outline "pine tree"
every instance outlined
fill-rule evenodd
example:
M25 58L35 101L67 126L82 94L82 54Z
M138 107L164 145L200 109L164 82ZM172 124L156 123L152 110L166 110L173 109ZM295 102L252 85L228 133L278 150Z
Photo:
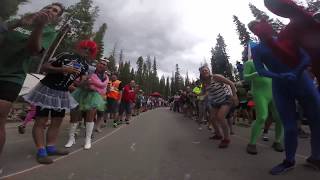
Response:
M144 61L142 56L140 56L137 61L136 63L137 67L136 76L136 82L141 85L144 85L144 83L143 83L145 79L144 80L143 69Z
M125 62L122 69L120 69L119 79L121 80L124 85L128 84L132 79L131 78L130 72L131 68L130 62Z
M142 85L144 89L144 91L148 94L152 93L151 92L150 87L150 82L148 78L147 66L144 62L143 66L142 75L143 82Z
M70 26L70 32L68 35L62 42L58 49L57 53L64 52L70 52L74 49L74 44L80 40L86 39L90 39L92 37L93 33L93 27L96 19L98 15L99 10L98 6L94 6L93 4L93 0L80 0L80 2L79 2L74 5L72 5L66 9L66 13L64 17L63 18L63 24L68 23Z
M188 70L186 73L185 83L185 87L188 86L192 85L191 84L188 73Z
M253 4L249 3L249 7L254 17L259 20L266 20L271 26L272 24L273 29L276 31L280 31L285 26L280 20L271 18L263 11L262 11L255 6Z
M166 79L165 95L165 97L171 96L170 89L170 79L168 76Z
M135 77L135 73L134 68L131 68L130 77L131 80L135 80L136 78ZM140 83L139 85L141 85Z
M239 20L237 16L234 15L233 18L233 20L236 26L236 30L239 36L240 44L245 47L247 46L249 41L251 40L249 31L247 29L244 23L243 23Z
M175 94L177 91L175 83L175 74L172 72L171 80L170 85L170 93L172 96L175 95Z
M245 25L239 20L237 16L234 15L233 18L233 20L236 26L236 30L239 36L240 43L243 47L244 49L242 53L242 60L243 62L247 61L248 57L247 56L247 49L249 41L251 40L249 31L247 29Z
M18 10L18 6L21 4L28 2L28 0L3 0L1 1L0 12L0 22L8 20L10 16L15 16Z
M174 77L174 90L177 91L182 90L184 85L183 84L183 79L180 73L180 69L178 64L176 64L176 70L173 77Z
M152 92L157 91L159 87L159 78L157 74L157 65L156 58L155 56L153 61L152 68L152 73L150 77L150 79L152 83Z
M159 83L159 90L161 95L164 96L166 91L166 84L164 75L162 75Z
M119 59L119 69L122 69L123 68L125 63L124 62L124 54L122 49L120 50Z
M95 42L97 43L99 50L98 49L97 59L101 59L103 57L104 51L104 39L103 41L107 28L107 24L105 23L103 23L100 27L98 31L96 33L94 39Z
M149 56L147 56L146 63L147 70L147 74L149 77L152 73L152 68L151 57Z
M107 64L107 68L110 72L111 73L116 73L117 71L116 63L115 59L111 54L111 57L110 55L108 59L109 61Z
M230 68L229 57L226 52L226 45L223 37L219 34L218 33L217 42L215 48L211 50L212 54L211 63L212 69L212 73L219 74L220 74L228 78L233 81L234 81L234 78L232 74L232 70Z

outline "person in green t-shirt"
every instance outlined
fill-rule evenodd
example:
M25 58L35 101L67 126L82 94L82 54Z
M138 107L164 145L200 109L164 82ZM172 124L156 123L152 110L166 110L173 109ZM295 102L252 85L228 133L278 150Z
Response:
M64 8L62 4L58 3L52 3L39 11L25 16L18 20L6 23L5 31L1 31L0 37L0 156L5 142L5 123L12 106L12 104L18 96L26 76L26 72L33 56L41 55L45 48L48 48L55 38L56 34L54 27L50 24L58 19L63 14Z

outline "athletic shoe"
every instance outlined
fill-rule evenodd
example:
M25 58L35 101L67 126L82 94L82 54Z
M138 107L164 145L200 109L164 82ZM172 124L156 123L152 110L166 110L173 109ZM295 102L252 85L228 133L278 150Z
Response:
M224 139L224 141L223 139L219 145L219 148L227 148L229 146L230 142L230 140L226 139Z
M306 159L306 161L308 164L309 165L313 168L317 170L320 170L320 160L316 160L311 158L312 157L310 157Z
M114 129L115 128L119 127L118 126L118 125L115 121L113 124Z
M129 120L125 120L125 122L128 126L130 124Z
M69 151L60 149L58 149L54 152L49 153L51 152L47 152L48 154L48 156L64 156L69 154Z
M23 125L19 125L18 128L19 135L20 134L25 134L25 128L27 128Z
M262 140L265 141L269 141L269 139L268 134L264 133L263 136Z
M43 164L52 164L53 162L53 160L47 156L42 157L37 155L36 159L38 163Z
M216 135L209 137L210 140L221 140L222 138L222 136Z
M273 149L278 152L283 152L284 150L284 149L281 143L275 142L274 142L272 146Z
M254 155L258 154L256 145L252 144L248 144L246 150L248 154Z
M270 170L270 174L275 175L279 175L284 173L288 171L293 169L295 167L295 163L293 162L289 162L291 161L284 160L282 163L274 167Z

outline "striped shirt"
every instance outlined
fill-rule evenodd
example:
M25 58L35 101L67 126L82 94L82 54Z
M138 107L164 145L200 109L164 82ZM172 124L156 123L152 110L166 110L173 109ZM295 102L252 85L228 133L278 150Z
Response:
M213 102L213 103L217 104L221 103L225 101L227 96L231 96L232 93L226 84L218 82L214 80L210 80L212 81L206 86L206 92L208 93L208 97L209 101Z

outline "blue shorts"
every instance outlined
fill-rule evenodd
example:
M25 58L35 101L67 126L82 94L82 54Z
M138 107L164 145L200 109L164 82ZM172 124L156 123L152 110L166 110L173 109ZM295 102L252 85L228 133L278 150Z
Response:
M131 103L126 102L122 101L120 104L119 113L119 115L122 115L125 111L126 113L127 114L131 114L132 112L132 108Z

